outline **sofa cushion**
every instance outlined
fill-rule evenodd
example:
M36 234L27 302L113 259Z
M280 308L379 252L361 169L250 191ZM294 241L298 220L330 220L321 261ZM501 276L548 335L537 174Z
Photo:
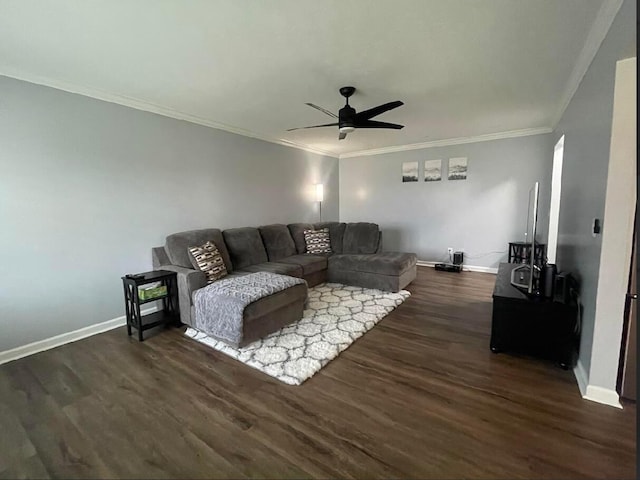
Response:
M249 265L242 268L242 272L267 272L301 278L303 275L303 270L301 266L292 263L270 262L265 262L263 263Z
M327 256L310 254L300 254L281 259L279 263L289 263L301 266L305 276L326 269L328 264L327 260Z
M309 223L295 223L293 224L289 224L288 228L294 241L296 248L298 254L306 253L306 245L304 237L304 230L313 230L314 226Z
M397 292L404 288L416 278L417 268L418 267L414 266L399 275L386 275L374 273L348 270L343 270L331 269L327 270L327 281L334 283L340 283L345 285L356 286L392 292Z
M344 254L331 256L328 260L330 270L338 270L363 272L393 276L398 276L415 266L417 259L416 254L412 253L394 252L386 252L375 254Z
M221 231L218 229L206 229L194 230L176 233L166 237L165 246L166 252L171 264L187 268L192 269L193 267L189 254L188 248L194 246L202 245L208 241L212 241L216 246L221 255L228 273L232 272L233 267L231 259Z
M307 252L313 254L328 254L332 253L329 232L328 228L324 228L317 230L305 230L304 233Z
M229 252L230 257L235 269L242 269L248 266L263 263L268 261L267 254L259 230L255 228L247 227L242 228L234 228L223 231L223 236Z
M218 249L213 242L207 241L204 245L191 247L190 246L189 251L194 269L204 272L207 277L208 282L210 283L227 275L227 271L220 253Z
M329 232L331 241L331 248L334 253L343 253L343 238L345 230L346 224L338 222L323 222L314 224L314 229L329 228Z
M375 254L378 248L379 236L379 229L378 224L362 222L356 223L348 223L345 228L342 246L343 246L342 253L347 254Z
M296 254L296 247L287 225L277 224L262 226L259 229L264 245L266 249L269 261L278 261L283 258L291 256Z

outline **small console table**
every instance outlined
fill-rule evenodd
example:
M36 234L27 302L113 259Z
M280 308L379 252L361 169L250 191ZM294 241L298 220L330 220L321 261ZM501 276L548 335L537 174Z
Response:
M578 306L573 299L568 303L560 303L541 297L530 297L511 285L511 272L519 264L500 263L493 295L493 308L490 347L493 352L516 352L556 361L565 370L575 365L579 343L579 331Z
M127 335L132 336L132 327L138 331L138 340L143 342L143 331L162 324L179 323L179 317L177 283L177 272L159 270L121 277L123 282L125 306L127 323ZM167 287L167 294L160 297L143 300L139 299L138 287L153 282L158 282ZM164 309L150 314L142 315L140 309L140 305L155 301L162 301Z

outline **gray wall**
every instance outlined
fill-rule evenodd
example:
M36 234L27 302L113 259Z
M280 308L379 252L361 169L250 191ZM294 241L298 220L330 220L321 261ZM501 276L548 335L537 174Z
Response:
M313 183L325 183L324 220L338 220L338 160L128 108L0 76L0 330L1 351L124 315L120 275L151 269L151 246L162 245L167 234L193 228L251 226L277 222L316 221L318 204L313 201Z
M546 241L551 180L552 149L551 134L546 134L377 155L340 159L340 221L368 220L378 223L383 229L384 249L416 252L420 261L446 261L448 247L465 250L465 264L469 265L494 268L507 259L508 242L524 240L529 190L537 180L541 182L541 204L538 225L540 229L539 241ZM443 159L443 180L436 182L401 183L402 162L415 160L419 161L421 179L424 160ZM468 175L466 180L446 180L447 162L449 157L468 157Z
M636 28L636 5L634 1L625 0L600 48L554 132L554 140L565 134L561 197L558 236L557 262L562 268L575 274L581 282L581 297L583 308L583 320L580 353L580 361L588 374L591 365L596 299L602 236L593 237L591 233L592 219L597 218L603 220L603 229L607 228L604 213L612 120L616 62L621 59L635 56ZM611 354L618 356L620 345L609 345Z

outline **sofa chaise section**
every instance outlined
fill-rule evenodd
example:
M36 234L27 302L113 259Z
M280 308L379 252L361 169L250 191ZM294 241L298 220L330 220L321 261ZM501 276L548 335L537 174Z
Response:
M380 252L381 246L381 235L378 225L373 223L360 222L346 224L343 235L342 244L342 254L330 255L328 262L328 281L396 292L403 288L416 278L417 270L416 264L417 258L414 253L391 252Z
M276 331L289 324L301 320L308 293L306 284L303 282L274 293L266 295L248 304L244 309L242 316L241 338L237 341L233 341L229 338L221 338L216 335L216 327L211 330L207 328L207 322L202 321L208 314L200 311L198 315L204 315L197 320L197 329L204 332L211 337L224 342L236 348L244 346L265 337L269 334ZM236 286L232 289L242 288L240 286ZM201 292L206 294L204 288ZM220 290L224 292L224 287Z
M396 292L404 288L415 279L417 272L416 255L412 253L392 252L382 252L374 255L366 254L345 254L333 255L329 258L328 273L328 281L350 285L356 285L386 291Z

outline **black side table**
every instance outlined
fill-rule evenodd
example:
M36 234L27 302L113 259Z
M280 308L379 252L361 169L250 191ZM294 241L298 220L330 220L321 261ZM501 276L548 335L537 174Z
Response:
M138 340L143 342L143 331L162 324L179 323L179 316L177 282L177 272L159 270L121 277L123 282L128 336L132 335L131 326L138 331ZM140 299L138 293L138 286L158 281L167 288L167 294L161 297L145 300ZM159 300L163 302L163 310L141 316L140 305Z

